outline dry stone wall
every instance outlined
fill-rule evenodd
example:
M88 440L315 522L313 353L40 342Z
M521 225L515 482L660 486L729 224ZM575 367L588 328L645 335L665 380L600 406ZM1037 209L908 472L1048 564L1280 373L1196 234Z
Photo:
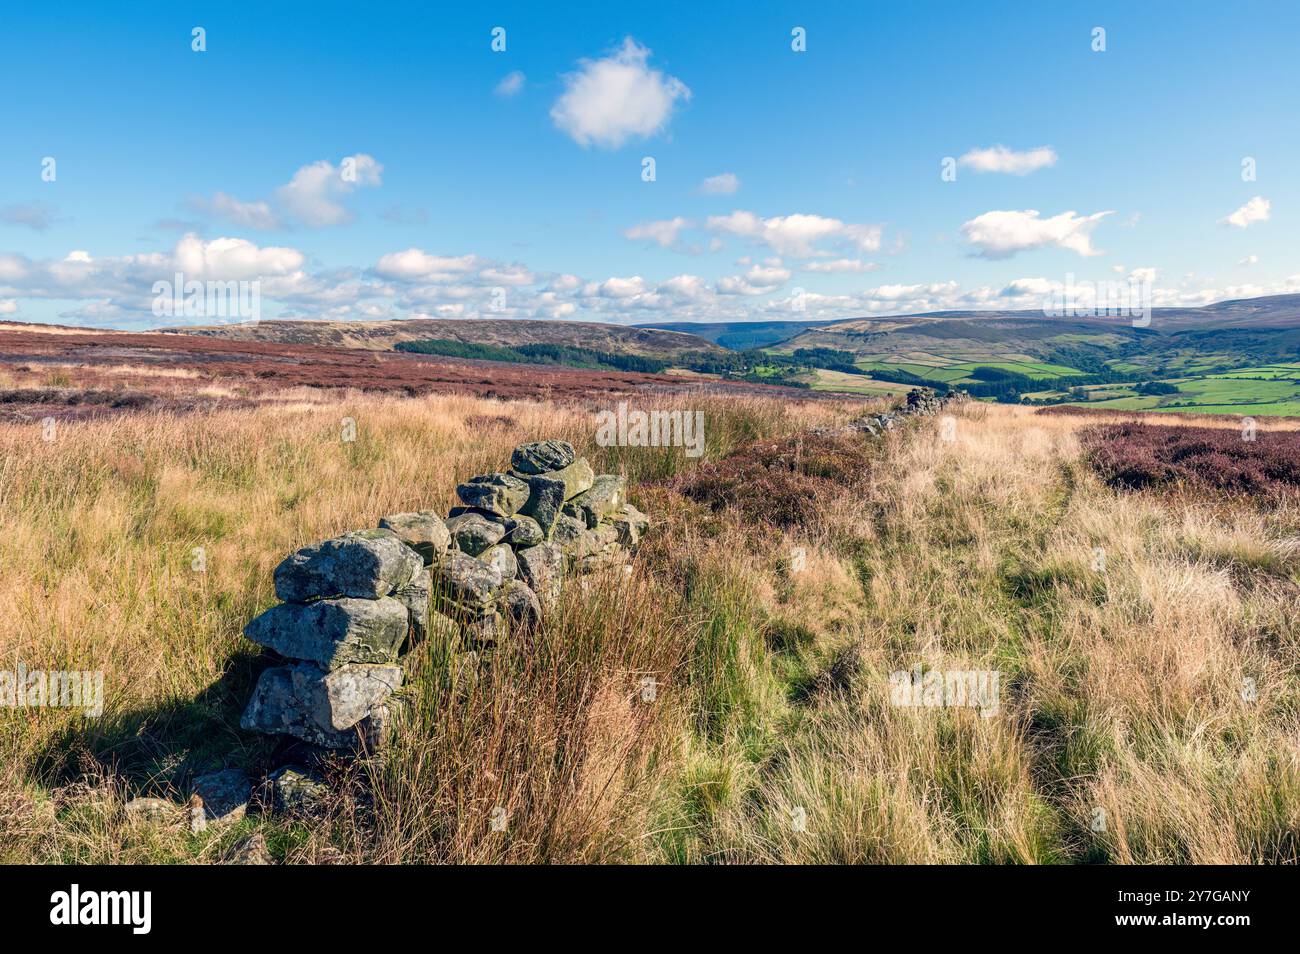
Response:
M616 565L634 552L649 523L647 517L626 501L626 478L611 474L598 475L567 441L549 440L516 446L508 470L474 477L456 488L461 503L444 518L430 510L382 517L376 529L355 531L302 548L285 559L274 571L275 592L281 602L249 622L244 635L284 659L261 674L240 723L247 730L289 736L325 750L358 750L375 746L393 713L393 696L403 683L402 653L434 632L460 636L469 648L488 651L507 630L526 631L537 625L568 579Z

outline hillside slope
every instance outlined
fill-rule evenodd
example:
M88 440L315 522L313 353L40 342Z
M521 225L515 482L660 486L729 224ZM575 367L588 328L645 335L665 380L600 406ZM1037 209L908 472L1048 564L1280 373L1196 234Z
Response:
M371 350L391 350L397 343L425 339L441 339L509 347L528 344L555 344L581 347L604 352L668 358L689 353L719 353L724 350L704 338L676 331L638 328L598 323L512 319L401 319L359 322L288 320L269 320L256 323L198 326L160 329L161 333L211 336L229 340L318 345Z

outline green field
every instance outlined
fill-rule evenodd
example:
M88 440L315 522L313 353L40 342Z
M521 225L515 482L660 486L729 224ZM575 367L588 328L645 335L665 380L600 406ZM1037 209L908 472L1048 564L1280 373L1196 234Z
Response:
M964 354L960 360L929 354L883 355L869 355L854 363L867 371L896 369L933 381L958 386L975 382L971 374L977 367L991 367L1026 376L1034 380L1050 381L1056 378L1080 373L1077 369L1030 359L1026 356L1001 353L971 358Z
M1277 364L1242 369L1199 377L1193 375L1167 378L1167 382L1180 388L1177 394L1148 396L1137 394L1133 388L1114 384L1089 386L1083 389L1089 396L1087 401L1068 400L1063 403L1114 410L1141 410L1170 413L1234 414L1268 416L1300 416L1300 364ZM1025 396L1030 399L1067 396L1060 391L1043 391Z

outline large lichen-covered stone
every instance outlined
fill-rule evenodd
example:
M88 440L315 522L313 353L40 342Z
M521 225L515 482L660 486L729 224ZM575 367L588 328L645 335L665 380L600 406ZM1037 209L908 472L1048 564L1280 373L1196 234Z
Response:
M573 446L568 442L556 440L546 440L517 446L512 453L511 466L516 473L523 475L531 475L560 470L567 467L575 461L575 452Z
M607 522L614 527L618 534L618 541L621 546L631 548L636 546L648 528L649 522L648 517L631 504L624 504L618 511L607 518Z
M491 606L493 599L503 580L499 569L458 551L450 551L431 567L433 597L436 608L443 611L451 610L451 615L480 616Z
M498 569L501 574L503 580L510 580L515 578L517 574L517 559L514 552L508 544L498 544L484 551L479 557L481 561Z
M594 481L594 472L585 458L580 458L564 469L527 477L530 488L530 498L520 511L524 515L533 517L548 535L563 508L566 501L591 488Z
M472 556L476 556L497 543L505 536L506 530L504 525L477 512L467 512L448 520L447 525L456 548L462 552Z
M238 769L228 769L195 777L192 792L201 799L206 820L215 823L234 822L244 818L252 791L252 781L246 773Z
M424 641L428 633L429 603L431 588L431 574L428 567L424 567L410 583L395 590L392 597L402 603L408 610L408 623L412 640L416 642Z
M583 519L588 528L595 528L598 523L619 511L626 501L626 478L618 475L606 474L595 477L592 486L569 501L564 508L563 512Z
M518 514L511 517L507 529L507 535L504 541L517 549L535 546L544 542L546 536L539 523L531 517Z
M552 530L552 541L567 553L571 553L580 538L586 531L586 524L582 519L563 513L557 520Z
M437 555L446 551L451 546L451 536L443 520L435 511L427 510L389 515L379 521L379 528L391 530L404 543L416 551L427 566Z
M313 662L328 672L349 663L380 663L393 661L407 633L409 613L406 605L398 599L384 597L379 599L325 599L306 604L283 603L273 607L250 622L243 631L247 638L288 658Z
M559 517L565 502L565 485L563 481L542 477L529 479L530 491L530 498L521 509L521 514L530 517L538 524L544 535L549 535L555 522Z
M300 817L307 817L318 814L325 809L332 793L327 785L307 770L298 766L289 765L276 770L267 777L266 783L269 790L270 809L276 814Z
M593 529L583 529L577 536L572 546L568 551L572 558L576 560L586 560L591 557L608 554L618 549L618 530L610 524L600 524Z
M517 579L508 581L503 585L499 598L502 611L514 632L529 633L541 622L541 608L538 596L527 584Z
M516 555L518 560L520 576L544 603L550 603L558 596L563 583L565 560L563 552L557 544L545 543L532 547L519 550Z
M287 602L304 603L314 599L338 597L377 599L408 583L419 571L422 560L412 549L401 542L391 529L356 531L300 549L281 562L273 574L277 597Z
M562 483L564 488L564 500L568 501L590 489L594 485L595 476L594 471L586 458L579 458L566 468L528 477L530 485L540 481L557 481Z
M506 516L514 514L527 502L531 490L525 481L517 477L501 473L494 473L473 478L469 481L458 486L457 491L458 496L467 506L491 513Z
M356 745L356 733L348 732L384 702L401 685L402 669L399 665L376 665L350 664L328 673L311 663L303 662L265 670L261 675L241 719L242 729L272 734L287 734L321 747L342 749Z

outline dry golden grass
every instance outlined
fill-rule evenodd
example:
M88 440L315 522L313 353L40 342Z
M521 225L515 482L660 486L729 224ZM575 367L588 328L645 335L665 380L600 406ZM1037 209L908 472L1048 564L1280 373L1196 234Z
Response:
M863 451L862 475L797 528L773 532L683 498L664 482L693 463L672 449L595 448L590 409L463 398L310 400L289 394L256 409L181 416L138 415L66 427L49 443L36 427L0 427L0 614L0 666L105 671L105 716L92 722L60 710L0 712L0 859L116 862L217 859L233 838L259 827L285 861L609 862L1296 862L1300 801L1297 587L1300 580L1300 515L1290 508L1113 493L1081 465L1074 432L1088 420L978 404L961 409L951 442L928 420ZM573 588L535 641L508 640L488 664L434 639L411 654L407 713L381 756L335 772L336 805L314 824L252 817L233 829L192 836L181 828L127 824L121 803L138 793L183 795L191 775L228 764L260 769L275 764L273 745L237 731L238 714L259 664L239 630L272 599L271 570L287 551L400 510L449 507L459 479L499 467L515 443L546 436L570 438L605 470L621 470L640 483L632 496L656 521L633 573ZM852 406L682 397L706 412L708 460L745 444L843 420ZM888 675L915 667L999 671L997 712L892 705ZM356 421L357 441L342 441L343 418ZM190 568L200 547L206 571Z

